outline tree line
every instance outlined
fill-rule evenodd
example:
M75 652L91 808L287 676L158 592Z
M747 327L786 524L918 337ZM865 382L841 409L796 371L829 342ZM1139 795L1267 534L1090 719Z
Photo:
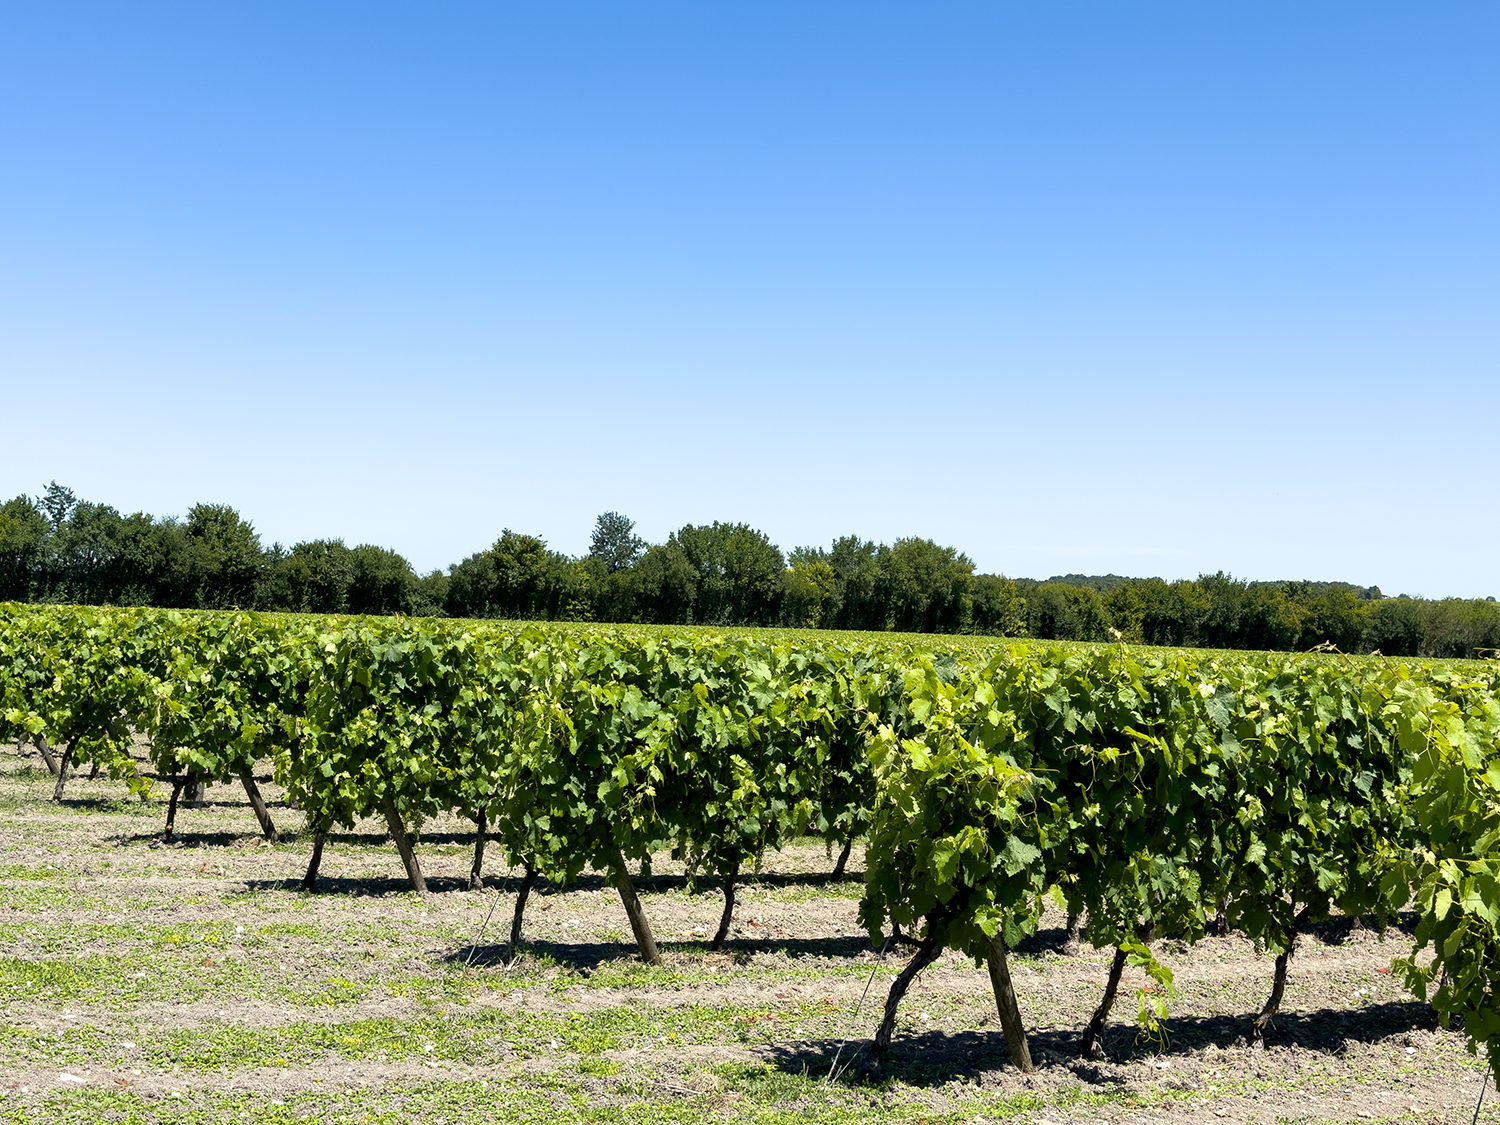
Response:
M644 542L629 519L613 511L597 517L589 552L577 558L553 550L539 537L506 529L492 545L443 570L420 574L395 550L328 539L265 547L252 524L226 504L198 504L183 518L124 515L110 505L85 501L54 481L39 497L19 496L0 506L0 600L184 608L250 608L274 611L784 627L1020 636L1051 640L1113 641L1176 646L1299 651L1330 643L1345 651L1407 656L1470 657L1500 650L1500 604L1493 599L1429 599L1384 596L1379 589L1338 582L1250 582L1222 572L1182 581L1075 575L1036 580L977 573L967 554L929 539L909 536L888 545L846 535L826 547L799 547L786 554L762 532L742 523L688 524L657 545Z

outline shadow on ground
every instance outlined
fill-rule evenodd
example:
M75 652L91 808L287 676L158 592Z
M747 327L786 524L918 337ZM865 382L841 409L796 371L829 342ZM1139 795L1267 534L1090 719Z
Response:
M995 1028L951 1034L936 1031L896 1035L882 1074L918 1086L939 1086L957 1079L982 1083L985 1076L1010 1063L1002 1030ZM1265 1043L1267 1048L1290 1047L1336 1054L1352 1043L1372 1044L1425 1025L1427 1006L1419 1001L1373 1004L1351 1011L1329 1009L1276 1018ZM1116 1025L1105 1034L1106 1062L1092 1062L1077 1058L1083 1029L1031 1031L1027 1040L1036 1063L1061 1065L1082 1080L1094 1086L1122 1086L1130 1080L1118 1065L1161 1053L1151 1044L1138 1042L1134 1027ZM837 1040L812 1040L771 1046L760 1053L783 1073L826 1075L837 1055L840 1074L850 1081L859 1081L859 1065L844 1066L862 1055L871 1040L862 1037L843 1043ZM1209 1047L1244 1050L1244 1035L1255 1013L1171 1021L1170 1053L1189 1052Z
M849 959L872 947L866 938L820 938L755 941L743 940L727 942L724 955L739 963L747 963L755 953L780 954L790 959L809 958ZM523 957L540 959L587 976L605 964L634 960L637 947L629 942L583 942L573 943L537 941L522 944ZM505 964L510 956L510 946L505 940L474 945L466 943L442 959L451 966L470 963L476 967L497 967ZM708 952L708 943L706 939L689 941L658 940L658 948L663 954L680 953L702 955ZM497 911L492 927L503 932L509 929L510 919L508 913L502 922Z

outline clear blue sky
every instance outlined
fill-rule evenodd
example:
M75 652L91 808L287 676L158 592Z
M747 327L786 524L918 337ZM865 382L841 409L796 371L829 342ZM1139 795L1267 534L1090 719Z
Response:
M272 542L331 536L395 547L423 570L457 561L513 527L580 553L599 511L622 510L655 542L686 521L747 520L786 549L850 533L885 540L914 533L961 547L982 570L1037 577L1069 571L1186 577L1221 568L1249 578L1335 578L1431 596L1500 594L1500 8L1493 3L1407 4L101 4L46 2L0 8L0 492L37 494L51 478L123 509L179 515L198 500L232 503Z

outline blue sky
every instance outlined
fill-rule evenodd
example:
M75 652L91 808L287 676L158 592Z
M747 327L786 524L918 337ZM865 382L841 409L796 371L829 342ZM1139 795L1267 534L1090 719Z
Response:
M1500 416L1500 10L1492 4L1354 4L84 5L8 3L0 15L0 491L37 493L52 478L121 509L180 514L200 499L233 504L272 542L331 536L392 546L425 570L472 554L509 526L581 553L599 511L625 511L653 541L686 522L745 520L787 549L852 533L883 540L916 533L961 547L982 570L1037 577L1070 571L1187 577L1221 568L1249 578L1335 578L1431 596L1500 594L1497 420Z

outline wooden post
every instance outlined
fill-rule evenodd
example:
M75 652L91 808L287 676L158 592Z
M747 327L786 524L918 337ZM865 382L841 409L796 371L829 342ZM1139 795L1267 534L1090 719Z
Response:
M278 835L266 805L252 774L251 768L247 766L240 773L241 780L266 840L274 843L278 840Z
M989 960L989 970L999 1015L1012 1062L1024 1073L1030 1073L1034 1070L1026 1035L1008 968L1007 953L1002 934L997 933L991 944L991 956Z
M661 964L661 960L650 925L629 875L622 849L615 845L613 861L618 873L618 890L629 919L638 946L640 957L644 962L655 965Z
M414 891L423 898L430 897L422 872L401 818L397 811L391 796L387 794L382 802L387 823L408 875L409 880Z
M50 773L55 777L58 773L58 763L52 752L45 734L34 735L34 742L40 753Z

